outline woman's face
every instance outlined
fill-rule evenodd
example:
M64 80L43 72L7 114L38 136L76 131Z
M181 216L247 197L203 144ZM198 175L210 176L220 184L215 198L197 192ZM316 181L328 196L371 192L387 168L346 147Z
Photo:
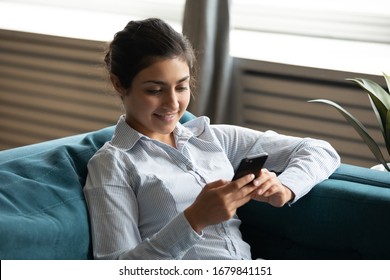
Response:
M157 60L150 66L140 71L134 78L131 87L122 95L126 113L126 122L133 128L139 132L151 138L164 142L169 139L177 123L186 110L190 100L190 72L186 61L179 58L165 59Z

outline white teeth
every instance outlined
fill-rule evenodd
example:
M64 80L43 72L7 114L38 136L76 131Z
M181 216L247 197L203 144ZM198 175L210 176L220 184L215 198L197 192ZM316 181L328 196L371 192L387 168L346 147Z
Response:
M177 114L155 114L162 117L170 118L175 116Z
M160 114L156 113L157 114L154 114L160 118L168 120L174 119L176 115L176 113L170 114Z

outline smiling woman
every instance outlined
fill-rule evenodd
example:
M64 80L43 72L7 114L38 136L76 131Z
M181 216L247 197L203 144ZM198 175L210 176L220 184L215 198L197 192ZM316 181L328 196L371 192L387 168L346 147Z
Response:
M174 146L171 132L186 110L190 100L190 81L195 79L195 58L194 53L187 39L162 22L156 19L151 19L144 21L132 21L121 31L116 33L114 39L110 44L105 57L106 66L112 83L122 100L126 113L126 122L136 130L152 138ZM166 35L156 38L157 30L161 30Z
M317 183L328 177L340 163L339 157L333 148L324 141L285 136L272 132L262 132L231 125L211 125L209 118L201 116L183 124L179 123L190 101L195 65L194 51L185 36L177 32L161 19L150 18L140 21L130 21L123 30L117 32L109 46L105 60L111 80L125 107L125 114L120 117L113 136L90 160L84 191L91 220L94 258L106 259L251 259L250 246L241 238L239 217L235 214L237 209L253 199L278 207L294 202L304 195ZM249 157L263 152L269 153L268 167L272 172L266 169L231 180L243 157ZM277 177L275 172L283 173Z
M119 93L122 99L126 113L126 122L136 130L151 138L155 139L173 146L175 146L171 133L179 120L185 112L190 101L190 90L189 86L190 74L189 66L185 60L177 58L160 60L154 63L149 67L139 72L137 76L133 79L131 87L126 89L121 87L119 79L112 74L111 78L116 89Z

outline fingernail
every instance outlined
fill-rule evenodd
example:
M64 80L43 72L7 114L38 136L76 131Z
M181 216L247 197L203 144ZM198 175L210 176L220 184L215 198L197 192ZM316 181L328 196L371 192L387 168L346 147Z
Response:
M260 181L256 179L256 180L253 181L253 183L255 186L259 186L260 185Z

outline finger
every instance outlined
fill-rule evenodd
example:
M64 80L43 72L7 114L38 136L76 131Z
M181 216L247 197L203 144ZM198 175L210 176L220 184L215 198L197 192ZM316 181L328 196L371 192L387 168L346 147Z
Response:
M278 189L276 185L272 183L266 183L264 188L259 189L257 192L258 194L264 197L269 197L273 195L278 192Z
M264 168L260 171L259 176L252 182L256 185L259 186L261 185L271 177L273 173L268 171L268 170Z
M229 181L225 180L221 180L223 179L219 180L218 180L210 183L205 186L205 190L207 187L207 189L211 189L220 187L225 185L229 183Z
M235 208L237 208L243 205L249 201L256 195L256 190L259 188L251 184L249 184L244 187L240 189L235 193L231 195L231 203L233 203Z
M244 185L246 186L240 189L233 195L233 199L239 201L243 199L245 203L253 198L254 195L256 195L257 191L260 188L251 183Z
M236 187L241 188L247 185L252 182L255 178L255 175L253 174L248 174L232 182L232 185Z
M269 178L269 179L259 186L258 191L257 189L257 193L258 195L262 195L264 196L273 194L276 190L278 183L277 179L273 178Z
M234 201L234 205L236 209L237 209L237 208L242 206L248 202L252 199L252 196L250 195L248 195Z
M247 201L251 199L251 193L255 191L258 187L253 185L251 182L252 182L255 177L253 173L248 175L244 176L232 182L224 188L224 192L227 196L230 203L234 203L235 206L238 201L239 201L243 199Z

